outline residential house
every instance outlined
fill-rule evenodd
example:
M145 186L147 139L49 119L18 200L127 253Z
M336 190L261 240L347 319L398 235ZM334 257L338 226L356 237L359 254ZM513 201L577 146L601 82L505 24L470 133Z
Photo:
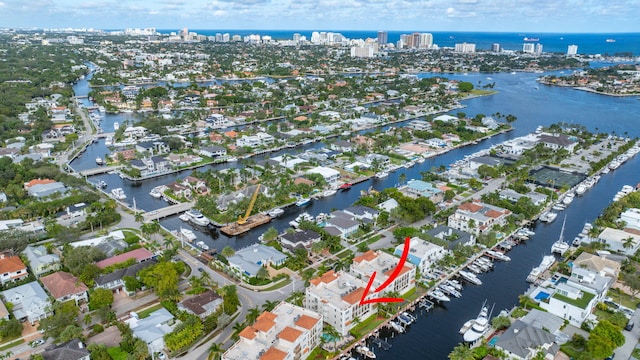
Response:
M501 226L506 225L508 216L511 215L511 211L495 206L482 203L478 200L461 204L453 214L448 217L448 226L460 230L472 233L476 235L487 233L492 230L494 226Z
M356 221L349 215L342 211L335 211L331 213L332 217L326 221L327 224L325 228L331 235L336 235L341 237L345 239L352 235L358 230L360 223Z
M399 264L399 259L385 252L369 250L363 254L355 257L350 267L350 273L363 281L367 281L375 271L376 275L372 285L376 289L386 282ZM410 263L405 263L396 277L386 286L386 292L396 292L402 295L415 288L415 283L416 267Z
M77 305L80 301L87 302L88 300L87 292L88 290L87 286L76 277L69 273L61 271L59 271L52 274L41 277L40 280L46 289L57 302L64 302L68 300L73 299Z
M338 182L340 178L340 172L331 168L321 166L317 166L317 167L307 170L305 174L320 174L325 180L330 187L335 188L338 186Z
M200 195L204 195L209 194L210 190L206 185L204 181L193 176L189 175L190 176L185 177L182 182L182 185L187 186L193 190L196 194Z
M56 181L51 183L34 185L28 188L28 195L38 198L49 196L56 193L65 194L67 190L64 184Z
M346 336L355 325L354 319L364 320L377 313L375 303L360 304L360 300L362 299L367 283L351 274L343 272L335 272L331 270L318 277L310 280L310 285L306 288L304 306L305 308L316 312L322 314L325 322L333 326L341 336ZM379 293L371 292L366 299L374 299L379 297Z
M166 158L161 160L168 161L168 163L175 167L189 166L204 160L199 156L187 154L169 154ZM158 157L154 157L154 163ZM158 166L157 164L156 162L156 166ZM167 166L165 163L165 167Z
M449 244L448 249L453 250L456 246L460 245L465 246L471 246L476 244L476 235L456 229L444 225L440 225L432 229L427 231L427 234L434 237L442 240L446 240Z
M386 168L390 163L390 158L386 155L384 155L373 153L369 154L367 154L364 158L364 162L372 167L376 168L376 165L382 168Z
M66 213L67 217L72 218L79 217L85 215L86 215L86 209L88 205L84 203L76 203L78 204L71 205L66 208Z
M257 147L261 145L261 141L260 140L257 136L251 135L244 135L239 138L236 139L236 146L239 147L248 147L253 148Z
M449 253L444 247L424 240L418 237L414 237L410 238L409 253L407 256L407 261L416 266L418 271L422 274L429 273L436 262L440 260ZM404 243L397 245L394 251L394 255L401 257L404 251Z
M172 324L174 320L174 316L169 313L164 307L149 314L148 317L141 319L136 316L133 316L126 321L131 329L134 336L142 340L146 343L150 353L161 352L165 346L164 340L164 336L173 330L170 324Z
M584 268L603 276L607 276L613 279L617 279L620 273L621 269L621 263L611 260L605 258L597 255L591 254L585 251L581 253L576 259L572 261L574 267L580 268Z
M196 150L200 155L214 158L217 157L224 156L228 153L227 152L226 148L219 146L203 146Z
M209 290L205 292L185 299L178 303L178 309L197 316L202 319L203 319L212 314L222 305L223 301L221 297L213 290Z
M630 228L637 230L640 230L640 209L634 208L629 208L620 214L620 220L625 222L625 227Z
M108 289L113 291L118 294L122 288L123 289L125 285L124 278L127 277L136 277L138 272L144 268L148 266L154 265L157 263L156 260L151 260L135 264L123 269L114 270L113 272L106 274L99 275L95 281L97 289L98 288Z
M191 199L193 195L191 188L180 183L176 182L168 183L165 187L172 191L175 197L179 198L183 197L187 199Z
M299 231L289 232L285 232L279 235L279 241L283 248L293 254L297 249L303 249L308 252L310 251L313 244L321 241L321 235L315 231L309 230L301 230Z
M439 138L431 138L423 141L422 143L432 148L442 148L447 146L447 144L443 139Z
M538 139L537 142L545 145L543 146L556 150L563 149L568 151L569 153L573 153L574 148L578 143L567 135L558 133L554 134L549 134L543 133L538 135Z
M146 176L151 174L155 172L154 166L153 162L149 159L145 158L141 159L135 159L131 160L129 164L131 168L136 169L140 171L141 176Z
M95 264L101 269L104 269L110 266L128 261L128 260L133 259L138 263L140 263L154 259L154 254L150 251L144 248L138 248L100 261Z
M627 231L611 228L605 228L598 236L598 241L606 244L608 250L622 253L626 255L633 255L640 247L640 236L635 232Z
M40 245L38 246L28 245L23 252L27 259L32 273L37 277L49 272L59 270L61 266L60 257L56 254L49 254L45 246Z
M248 277L255 277L259 269L271 265L278 266L284 264L288 256L272 247L259 244L254 244L236 252L235 255L231 256L227 259L230 266L237 274Z
M322 334L323 316L317 312L313 311L285 302L281 302L271 312L263 312L252 325L245 327L239 334L239 338L222 356L222 360L234 360L257 359L267 360L286 359L304 359L308 357L315 347L319 345Z
M43 360L90 360L90 353L82 341L78 339L74 339L66 343L49 348L49 347L39 354Z
M504 351L509 359L520 360L527 360L535 358L537 354L541 352L544 358L554 358L559 349L559 345L555 342L556 337L549 332L537 327L529 325L520 320L516 320L507 330L498 337L494 344L495 348Z
M147 129L145 127L141 126L128 126L124 131L123 133L126 138L131 139L138 139L142 138L146 136Z
M5 252L0 252L0 283L3 285L11 281L15 282L28 276L27 268L18 255L12 255L7 251L3 251Z
M330 147L333 150L340 152L352 152L356 150L357 146L350 142L345 140L337 140L331 144Z
M554 289L548 289L550 292L546 300L539 302L539 306L550 313L569 321L570 324L579 327L588 318L598 301L594 293L579 289L567 283L559 282Z
M5 302L9 302L13 305L12 312L15 318L22 321L28 321L33 325L38 321L50 315L51 315L51 304L48 296L37 280L29 283L12 288L2 292Z
M499 192L500 199L505 199L511 202L516 203L519 199L524 197L530 199L535 206L539 206L544 204L547 202L548 196L545 194L534 192L533 191L525 194L521 194L513 190L509 189L504 189Z
M352 216L354 220L365 222L374 222L377 218L379 214L378 210L365 206L359 205L355 205L357 206L352 206L348 207L343 210L345 214Z
M147 156L159 155L160 154L168 153L170 150L169 146L163 141L147 141L143 142L136 143L136 151L143 154Z
M423 197L427 198L436 204L444 200L444 192L440 189L434 186L429 182L424 182L426 181L412 179L408 181L406 185L401 188L400 190L405 193L409 196L414 198Z

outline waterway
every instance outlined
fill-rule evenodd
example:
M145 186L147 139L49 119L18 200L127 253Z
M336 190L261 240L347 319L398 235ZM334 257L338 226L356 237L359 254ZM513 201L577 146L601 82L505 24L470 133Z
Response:
M379 190L397 185L399 176L404 173L407 179L420 178L420 172L442 165L448 165L465 156L508 139L529 133L540 125L549 125L560 121L584 125L591 131L607 132L634 137L640 136L636 115L640 113L640 102L634 97L623 98L603 96L571 89L540 85L535 80L540 74L518 73L514 74L488 74L448 75L449 78L464 80L479 85L494 83L498 94L464 101L466 108L451 112L462 111L472 116L479 113L490 115L497 112L516 115L515 130L467 147L457 149L407 169L402 169L381 180L372 179L356 185L350 190L329 198L317 200L303 209L314 215L349 206L358 198L360 191L372 187ZM519 296L527 289L526 276L533 266L537 265L545 254L550 254L550 245L558 239L563 215L567 214L565 237L569 242L579 233L585 222L592 222L609 203L616 192L625 184L636 184L640 179L640 157L636 156L616 170L602 177L601 181L581 197L577 197L568 209L553 224L537 224L534 228L536 235L525 244L516 247L509 254L513 261L506 263L496 263L495 270L482 276L483 286L466 286L463 296L435 309L412 326L408 334L396 336L391 351L376 351L379 359L421 358L426 359L446 359L448 354L462 339L458 331L464 322L476 316L484 299L490 304L495 303L495 314L516 304ZM190 172L182 172L145 181L137 186L114 175L105 174L93 177L88 181L106 180L110 188L122 187L130 200L135 198L137 207L149 211L166 206L164 201L151 198L148 193L153 187L183 178ZM259 235L271 225L282 232L288 224L301 210L297 208L290 208L281 216L266 226L240 236L228 237L221 235L215 239L208 233L196 231L198 239L219 250L228 245L236 249L255 243ZM95 167L95 157L110 152L101 141L89 147L83 156L71 164L76 171ZM161 224L170 229L190 226L174 217L161 220ZM89 90L85 78L74 87L77 95L85 95ZM104 127L122 119L122 115L107 114L103 121ZM214 165L218 168L243 166L239 163ZM303 148L323 146L321 142ZM302 148L284 151L297 152Z

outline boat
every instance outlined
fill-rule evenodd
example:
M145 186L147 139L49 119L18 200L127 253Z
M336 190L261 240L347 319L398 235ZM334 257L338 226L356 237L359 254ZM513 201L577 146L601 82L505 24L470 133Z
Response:
M333 189L327 189L329 190L325 190L322 195L324 197L329 197L335 195L337 192L337 190Z
M113 125L114 132L115 130L116 132L119 128L119 124L118 122L114 122Z
M375 176L376 179L381 179L385 178L389 176L389 173L385 171L382 171L375 174Z
M211 221L200 212L195 209L191 209L185 212L185 213L189 218L189 220L195 224L200 226L204 226L208 225Z
M104 161L102 157L97 157L96 160L95 159L97 165L103 165L104 163Z
M486 334L490 327L489 319L490 317L490 313L485 301L476 319L474 319L470 328L463 334L463 338L465 342L472 343L479 339Z
M273 209L267 213L271 218L275 218L278 217L284 213L284 210L280 208L275 208Z
M401 325L394 321L390 321L389 324L393 329L400 333L404 333L404 329Z
M190 229L181 228L180 230L180 234L182 237L184 239L190 242L196 239L197 238L193 231L189 230Z
M105 188L109 185L103 180L101 180L97 183L98 187L103 188Z
M568 249L569 251L570 245L566 242L564 241L563 236L565 227L566 219L566 214L565 216L559 237L559 239L552 245L551 250L552 253L557 253L561 255L562 256Z
M437 289L435 289L428 292L427 295L435 300L442 302L446 302L450 301L450 298L444 294L441 290Z
M459 298L463 295L460 292L451 286L447 284L441 284L439 287L440 291L441 290L448 295L458 298Z
M204 250L209 250L209 246L204 243L204 241L198 241L196 244L198 247Z
M471 264L467 266L467 269L473 273L478 274L480 274L482 271L482 269L476 265L475 264Z
M116 189L112 189L111 193L112 197L118 200L123 200L127 197L122 188L114 188Z
M225 160L228 162L236 162L239 160L235 157L229 157Z
M553 265L555 261L555 257L552 255L547 255L543 257L543 258L540 264L532 269L527 277L527 281L532 283L536 281L541 275Z
M162 193L161 186L157 186L159 187L154 187L148 194L154 198L158 199L158 198L162 197Z
M289 222L289 226L296 228L299 226L302 221L307 221L311 222L315 220L314 219L309 213L305 212L304 212L299 215L293 220Z
M399 314L396 318L402 325L402 326L406 327L410 325L411 325L412 322L411 319L401 314Z
M295 204L296 206L301 207L309 204L311 200L310 198L302 198L295 202Z
M180 220L185 221L183 222L188 222L189 220L189 216L184 213L178 216Z
M562 211L566 209L566 206L560 203L556 203L552 208L552 210L558 211Z
M417 319L417 318L411 314L407 312L402 312L404 313L400 314L408 318L409 318L412 323L418 320Z
M363 355L366 358L375 359L376 357L375 353L372 351L367 347L363 345L360 345L356 347L356 351Z
M608 165L608 167L610 170L614 170L618 168L621 164L620 162L616 160L612 160Z
M107 136L105 140L105 146L112 146L113 144L113 137L111 136Z
M470 272L462 270L460 272L459 270L459 275L465 280L475 285L482 285L482 281L474 274Z
M564 205L568 205L571 204L575 197L575 195L573 192L569 192L571 193L566 194L563 199L562 202Z
M557 213L549 211L540 215L539 220L540 218L540 221L549 223L554 221L557 216Z
M611 38L607 38L605 41L608 43L615 43L616 41L616 40Z
M459 291L462 291L463 288L461 283L454 279L449 279L444 283L451 287Z
M466 321L461 328L460 327L459 333L463 335L469 330L474 323L475 319L471 319L467 321Z
M540 39L536 37L525 37L524 36L523 41L528 42L538 42Z
M103 106L98 106L98 111L101 113L105 113L106 111L105 107Z
M510 261L511 259L510 257L500 252L492 250L486 250L485 254L486 253L489 256L494 258L495 259L503 261Z
M602 169L601 173L604 174L608 174L610 171L611 170L607 167L606 167Z
M354 185L351 183L345 183L339 186L340 191L341 190L348 190Z
M579 184L581 185L578 185L575 191L576 195L581 195L585 193L587 189L587 186L583 184Z

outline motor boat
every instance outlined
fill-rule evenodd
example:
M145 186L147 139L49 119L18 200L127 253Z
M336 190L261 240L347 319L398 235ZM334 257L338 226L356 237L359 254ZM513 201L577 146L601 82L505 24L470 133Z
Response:
M310 213L304 212L299 215L293 220L289 222L289 226L296 228L299 226L302 221L307 221L311 222L314 221L314 217L309 214Z
M485 301L476 319L474 319L472 324L470 328L464 333L463 338L465 342L472 343L479 339L486 334L490 327L489 319L490 317L489 310L487 306Z
M553 222L556 218L557 217L557 213L549 211L540 215L539 220L540 218L540 221L549 223Z
M97 157L96 160L96 164L99 165L103 165L104 163L104 161L102 157Z
M500 252L492 250L488 250L484 252L489 256L495 259L503 261L510 261L511 259L510 257Z
M109 185L103 180L100 180L97 185L99 185L97 186L101 188L105 188Z
M284 210L280 208L275 208L273 209L267 213L271 218L275 218L278 217L284 213Z
M180 234L182 237L184 239L190 242L196 239L197 238L194 232L191 230L183 228L180 229Z
M200 248L204 250L209 250L209 246L204 243L204 241L199 241L195 243L197 244L196 245Z
M127 198L127 197L122 188L114 188L116 189L112 189L111 193L112 197L118 200L123 200Z
M162 191L160 186L158 187L154 187L149 193L150 196L157 199L162 197Z
M307 205L311 202L311 199L309 198L302 198L295 202L296 206L301 207Z
M208 225L211 221L196 209L191 209L185 212L185 213L188 217L189 215L189 220L195 224L200 226L204 226Z
M551 267L555 261L555 257L552 255L546 255L538 266L534 267L528 275L526 280L529 282L535 282L544 272L545 271Z
M389 173L385 171L382 171L375 174L375 176L376 179L381 179L385 178L389 176Z
M183 213L178 216L179 219L185 222L188 222L190 218L189 217L186 213Z
M329 190L325 190L322 195L324 197L329 197L335 195L337 192L337 190L333 189L327 189Z
M435 289L428 292L427 295L435 300L439 301L440 302L446 302L450 301L450 298L444 294L441 290L437 289Z
M404 333L404 329L401 325L394 321L390 321L389 324L393 329L400 333Z
M377 358L376 357L375 353L372 351L367 347L363 345L360 345L356 347L356 351L361 354L366 358L373 359Z
M482 285L482 281L474 274L470 272L462 270L460 272L459 270L459 275L465 280L475 285Z
M570 193L566 194L562 201L562 202L564 205L568 205L571 204L574 199L575 195L574 193Z

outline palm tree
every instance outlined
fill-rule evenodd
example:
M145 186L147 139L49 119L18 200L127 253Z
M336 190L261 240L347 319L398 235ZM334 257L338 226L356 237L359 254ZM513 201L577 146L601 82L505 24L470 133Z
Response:
M337 351L337 343L341 338L342 337L341 333L336 330L333 326L329 325L324 329L324 333L327 334L327 337L333 340L334 344L333 349L334 352Z
M245 321L250 324L253 324L260 315L261 313L260 309L257 307L253 307L248 310L248 314L246 316Z
M461 343L453 349L453 351L447 356L451 360L473 360L475 359L473 350L472 350L465 344Z
M262 308L266 311L270 311L274 309L275 307L279 302L274 300L267 300L262 304Z
M212 343L209 349L209 353L208 360L220 360L221 356L224 352L224 351L218 343Z
M243 323L235 322L232 328L233 328L234 331L232 337L237 340L239 338L239 334L245 327L245 325Z
M137 223L141 223L142 222L144 218L141 212L136 212L134 215L134 219Z

